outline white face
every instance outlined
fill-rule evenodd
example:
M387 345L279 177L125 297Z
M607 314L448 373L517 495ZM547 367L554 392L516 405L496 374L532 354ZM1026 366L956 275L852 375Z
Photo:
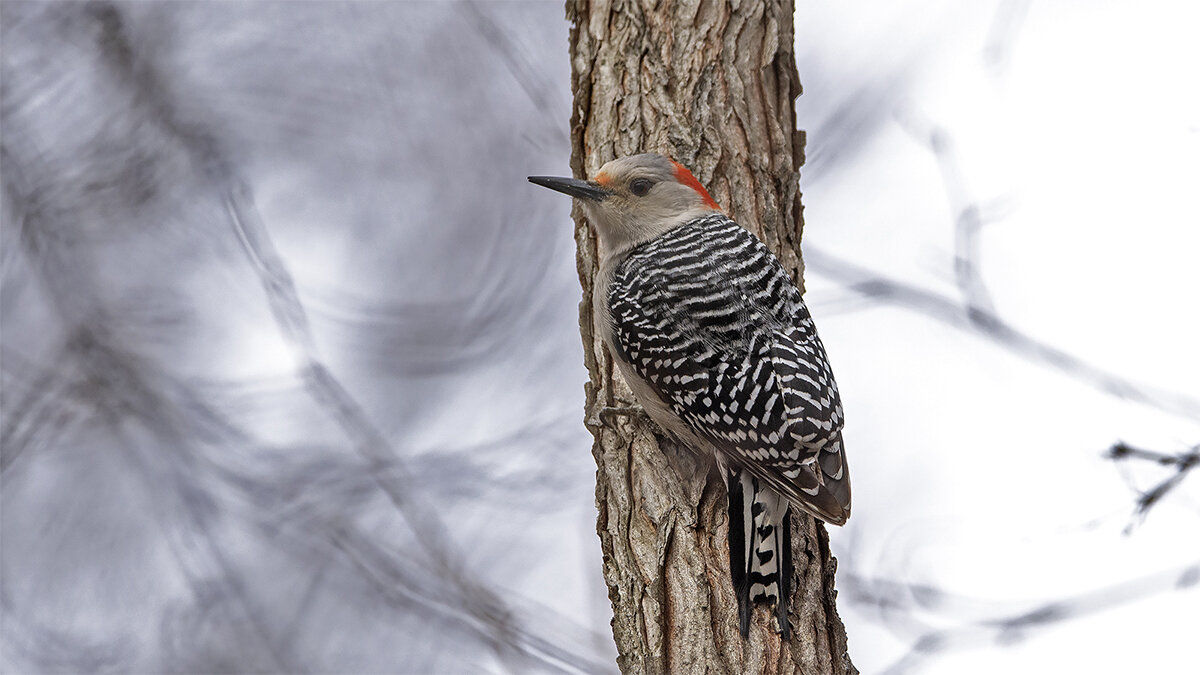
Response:
M621 253L706 213L719 209L688 170L663 156L655 154L644 154L614 160L604 165L591 182L608 193L602 200L582 199L585 209L600 238L602 258Z

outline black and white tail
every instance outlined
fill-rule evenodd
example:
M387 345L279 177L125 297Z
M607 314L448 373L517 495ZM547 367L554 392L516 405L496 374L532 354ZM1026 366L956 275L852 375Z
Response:
M773 604L782 636L786 639L789 633L788 602L792 572L790 533L790 506L785 498L761 483L748 472L733 466L723 467L729 496L729 528L730 562L734 590L738 600L740 629L743 638L748 636L751 613L755 602Z

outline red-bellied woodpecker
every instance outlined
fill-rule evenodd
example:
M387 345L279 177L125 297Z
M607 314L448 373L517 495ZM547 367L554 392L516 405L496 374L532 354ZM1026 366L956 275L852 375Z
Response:
M789 505L830 523L843 525L850 513L850 487L842 440L843 417L839 394L822 345L800 293L779 261L754 235L729 219L687 168L659 154L643 154L610 161L590 181L533 175L529 181L579 198L599 238L600 266L595 280L593 302L602 336L627 383L651 419L696 451L714 454L729 491L730 559L742 635L747 635L753 602L774 603L781 633L788 634L787 605L791 568Z

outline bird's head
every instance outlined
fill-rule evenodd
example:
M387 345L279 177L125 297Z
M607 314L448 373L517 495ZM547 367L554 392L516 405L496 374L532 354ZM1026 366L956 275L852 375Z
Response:
M600 239L602 257L617 255L683 224L720 208L691 172L680 164L659 154L641 154L613 160L604 165L591 180L530 175L529 181L579 199Z

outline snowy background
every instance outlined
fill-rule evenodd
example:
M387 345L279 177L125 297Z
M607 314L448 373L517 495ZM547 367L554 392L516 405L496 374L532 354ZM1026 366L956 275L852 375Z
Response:
M596 534L590 437L581 425L584 381L569 203L523 177L569 173L567 28L559 2L0 3L2 178L0 672L539 672L616 670ZM1194 662L1194 628L1200 624L1200 480L1191 469L1200 439L1200 77L1199 10L1180 2L799 2L797 8L798 118L810 141L803 177L807 298L840 380L855 491L854 519L831 533L851 654L862 673L1183 672Z

